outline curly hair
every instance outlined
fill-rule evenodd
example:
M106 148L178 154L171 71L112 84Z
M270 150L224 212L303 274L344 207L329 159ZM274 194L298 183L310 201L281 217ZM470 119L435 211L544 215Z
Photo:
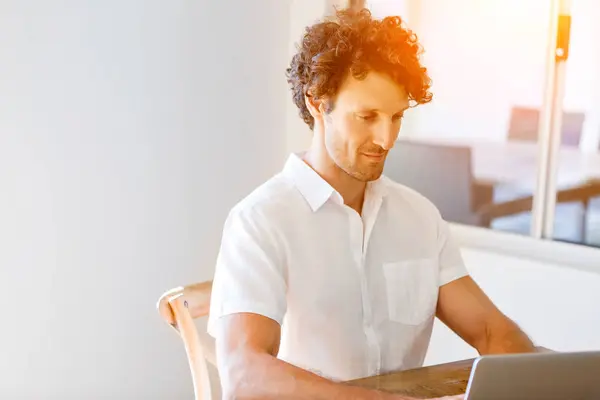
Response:
M336 10L334 20L320 22L307 28L289 67L286 71L287 80L292 91L294 102L299 109L301 118L313 129L314 121L305 103L305 96L310 96L316 99L334 99L342 82L350 72L355 79L363 79L371 69L388 74L393 80L406 89L412 104L423 104L431 101L432 95L430 91L431 82L426 69L419 61L422 50L415 34L405 26L399 16L391 16L380 20L374 19L368 9L355 10ZM326 104L328 112L333 109L333 104Z

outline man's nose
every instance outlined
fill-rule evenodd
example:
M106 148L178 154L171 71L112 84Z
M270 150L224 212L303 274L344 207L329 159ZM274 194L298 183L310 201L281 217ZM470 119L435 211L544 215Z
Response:
M387 151L391 149L394 145L398 135L398 131L392 124L386 125L388 124L383 124L377 131L375 136L374 143L382 148Z

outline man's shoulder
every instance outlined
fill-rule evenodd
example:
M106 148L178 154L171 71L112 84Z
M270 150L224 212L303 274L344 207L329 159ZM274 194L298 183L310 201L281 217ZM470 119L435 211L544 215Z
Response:
M283 174L279 173L257 187L231 208L229 215L242 217L252 219L264 217L272 217L289 209L295 201L298 196L298 192L295 187Z
M406 206L408 206L415 211L421 212L438 216L439 212L438 208L426 197L415 190L409 187L394 181L389 178L384 176L383 178L389 195L393 201L401 203Z

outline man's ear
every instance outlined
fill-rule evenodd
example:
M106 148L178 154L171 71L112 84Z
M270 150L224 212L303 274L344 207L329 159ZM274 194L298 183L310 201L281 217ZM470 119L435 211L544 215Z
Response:
M321 120L323 117L323 104L321 100L316 99L309 94L304 95L306 106L309 112L315 121Z

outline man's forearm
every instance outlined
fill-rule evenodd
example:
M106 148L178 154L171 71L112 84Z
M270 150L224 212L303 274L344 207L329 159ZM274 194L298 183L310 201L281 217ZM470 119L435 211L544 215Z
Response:
M502 325L488 329L485 342L477 350L481 355L490 354L521 353L536 352L536 347L527 335L519 328L517 324L509 320L503 323Z
M415 400L410 398L373 390L352 386L348 384L334 382L280 360L268 354L253 355L237 368L231 369L227 377L222 377L224 399L253 399L302 400L306 399L317 400L345 399L352 400Z

